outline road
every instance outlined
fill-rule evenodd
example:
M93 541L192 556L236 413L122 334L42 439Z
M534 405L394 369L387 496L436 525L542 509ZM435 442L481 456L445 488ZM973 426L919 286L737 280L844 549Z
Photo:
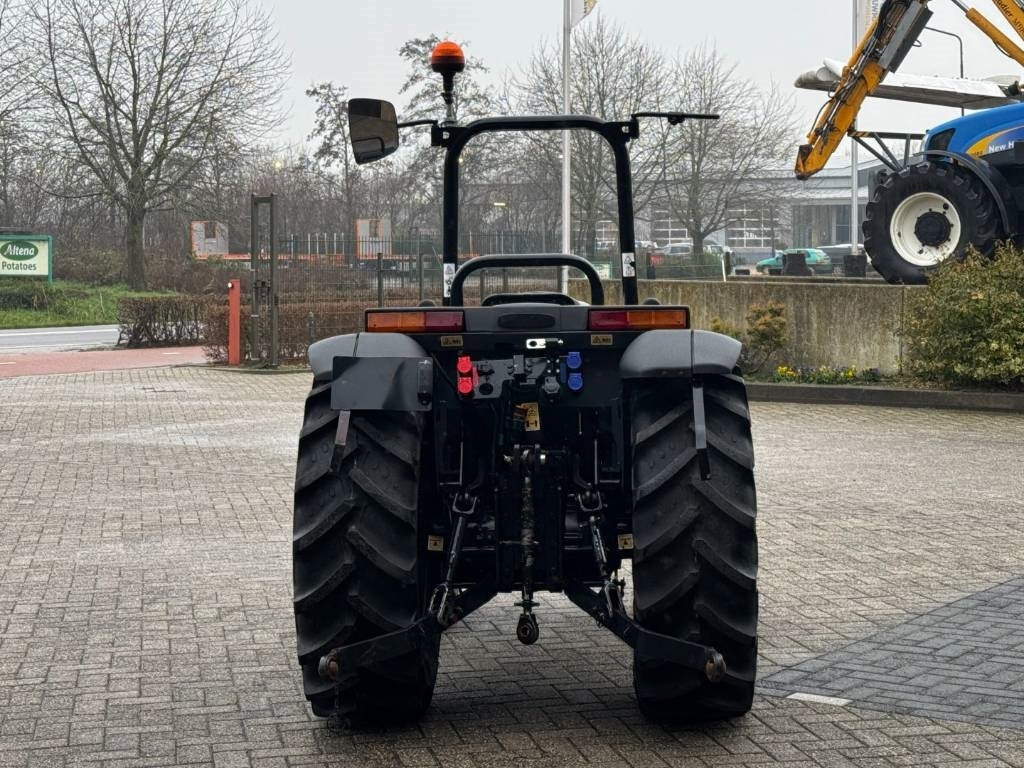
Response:
M53 351L88 349L114 347L119 337L119 325L98 325L60 328L43 328L0 330L0 353L55 352Z

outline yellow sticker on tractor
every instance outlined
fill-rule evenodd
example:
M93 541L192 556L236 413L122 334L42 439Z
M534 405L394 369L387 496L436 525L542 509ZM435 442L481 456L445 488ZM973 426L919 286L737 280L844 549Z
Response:
M524 427L525 431L530 432L540 431L541 427L539 407L539 403L534 402L530 403L523 403L519 406L522 408L524 416Z

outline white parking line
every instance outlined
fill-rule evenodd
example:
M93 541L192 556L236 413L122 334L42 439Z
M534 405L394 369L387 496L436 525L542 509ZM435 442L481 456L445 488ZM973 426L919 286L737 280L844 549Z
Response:
M808 693L797 692L785 697L789 699L814 703L825 704L837 706L846 706L852 702L848 699Z
M21 351L44 348L64 348L72 350L88 346L104 346L103 342L77 342L69 341L69 342L57 344L37 344L17 346L0 346L0 353L4 352Z
M52 335L70 335L92 333L99 333L110 334L114 331L111 329L87 329L83 330L69 329L64 330L50 331L16 331L0 332L0 336L12 336L16 337L29 336Z

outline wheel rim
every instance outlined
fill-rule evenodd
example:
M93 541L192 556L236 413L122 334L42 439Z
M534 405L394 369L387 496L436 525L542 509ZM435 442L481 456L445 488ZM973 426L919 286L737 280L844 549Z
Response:
M962 222L954 204L944 196L930 191L910 195L898 205L890 221L890 235L894 248L902 259L918 267L932 267L947 259L955 253L962 233Z

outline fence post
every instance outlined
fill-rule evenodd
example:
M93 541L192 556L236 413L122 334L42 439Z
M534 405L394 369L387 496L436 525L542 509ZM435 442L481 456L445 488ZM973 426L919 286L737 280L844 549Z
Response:
M252 362L258 361L261 356L260 315L260 304L262 297L260 277L262 273L260 260L258 220L259 212L259 197L251 193L250 226L250 267L253 278L252 283L251 326L250 353Z
M377 307L384 307L384 294L383 271L383 253L378 251L377 256Z
M276 195L272 193L269 197L269 244L270 266L270 311L271 335L270 366L276 368L279 363L279 319L277 259L276 224Z
M418 256L418 295L420 304L424 299L424 274L423 255L420 248L417 246Z
M241 280L234 278L228 282L228 325L227 356L229 365L239 365L241 361Z

